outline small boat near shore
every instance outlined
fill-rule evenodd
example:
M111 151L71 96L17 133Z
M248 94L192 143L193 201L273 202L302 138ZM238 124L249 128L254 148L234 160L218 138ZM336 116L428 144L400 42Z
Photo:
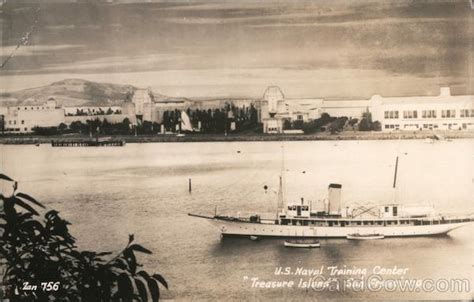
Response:
M259 237L255 236L253 236L251 235L249 238L251 239L249 240L256 241L260 238Z
M287 239L289 240L285 240L284 245L285 247L298 248L318 248L320 247L320 243L318 240L310 239Z
M373 240L384 239L384 235L382 234L363 234L356 233L352 234L348 234L346 237L347 239L352 240Z

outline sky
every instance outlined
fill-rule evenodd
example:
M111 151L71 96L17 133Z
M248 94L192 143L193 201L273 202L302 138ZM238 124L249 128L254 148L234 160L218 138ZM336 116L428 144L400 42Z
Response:
M73 4L63 0L17 1L3 4L0 15L0 56L3 62L14 50L19 40L36 24L35 28L28 37L28 43L17 50L4 68L0 70L0 91L11 91L44 85L67 78L80 78L94 81L130 84L140 87L150 87L158 93L173 96L198 97L260 97L268 85L279 85L287 97L367 98L374 94L388 95L437 95L441 86L451 86L454 94L474 94L473 64L474 60L474 12L468 0L452 1L342 1L265 0L223 1L182 0L166 1L116 1L112 4L91 0L79 0Z

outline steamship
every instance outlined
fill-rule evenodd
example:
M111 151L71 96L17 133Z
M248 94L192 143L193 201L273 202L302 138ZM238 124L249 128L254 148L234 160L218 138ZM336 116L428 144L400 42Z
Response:
M284 203L282 189L282 180L280 176L280 189L278 195L278 207L276 219L265 219L258 215L253 215L249 217L238 217L219 215L210 216L193 214L188 215L205 219L218 228L223 236L270 237L295 238L348 238L355 235L360 236L370 236L376 234L382 238L391 237L426 236L446 234L455 229L468 225L474 221L474 216L445 216L438 213L432 207L404 206L395 203L370 207L359 207L355 208L347 207L341 210L341 196L342 184L330 184L328 188L328 197L323 211L314 211L311 206L311 202L305 201L302 197L301 201Z

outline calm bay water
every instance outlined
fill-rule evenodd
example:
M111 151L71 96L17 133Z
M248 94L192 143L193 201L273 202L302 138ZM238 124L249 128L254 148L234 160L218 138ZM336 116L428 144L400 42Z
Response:
M302 197L312 200L314 207L321 207L330 183L342 183L342 204L372 204L396 201L403 204L433 205L442 212L474 213L474 140L457 140L432 144L421 141L264 142L130 144L122 148L64 148L0 145L1 158L0 171L19 181L20 191L33 195L47 205L60 211L63 217L72 222L71 230L81 248L118 251L125 245L129 234L134 233L137 241L153 251L153 255L139 258L147 270L163 273L170 285L170 290L163 293L164 297L178 300L185 299L315 299L448 298L471 298L474 286L473 269L474 242L472 226L455 230L448 236L427 238L387 239L369 242L353 242L345 240L321 240L322 249L308 250L284 249L282 240L265 240L254 242L247 239L221 239L217 230L203 220L187 216L187 213L213 214L216 206L219 214L241 215L265 213L267 217L274 217L279 175L283 164L285 171L286 198L298 200ZM252 288L251 277L271 281L309 279L300 275L275 276L275 268L282 267L321 268L332 266L366 269L370 273L375 266L408 268L407 278L465 278L471 281L470 292L402 292L398 289L393 292L382 291L376 292L347 290L269 289ZM400 155L397 191L392 189L394 167L396 154ZM188 194L188 178L192 178L193 190Z

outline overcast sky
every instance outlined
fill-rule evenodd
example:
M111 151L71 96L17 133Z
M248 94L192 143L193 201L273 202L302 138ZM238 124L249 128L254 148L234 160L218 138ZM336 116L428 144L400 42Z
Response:
M132 84L141 87L150 86L159 93L175 96L201 97L206 96L261 96L268 85L279 85L288 97L367 97L373 94L392 95L436 94L440 85L451 85L456 93L474 93L473 63L474 59L474 12L468 1L241 1L157 1L145 4L138 1L115 1L136 3L100 4L90 0L83 4L62 4L57 1L41 1L37 27L30 37L28 45L20 48L0 73L0 89L7 91L43 85L66 78L81 78L98 81ZM3 61L13 50L18 41L34 22L36 5L34 0L21 5L4 4L0 16L1 56Z

